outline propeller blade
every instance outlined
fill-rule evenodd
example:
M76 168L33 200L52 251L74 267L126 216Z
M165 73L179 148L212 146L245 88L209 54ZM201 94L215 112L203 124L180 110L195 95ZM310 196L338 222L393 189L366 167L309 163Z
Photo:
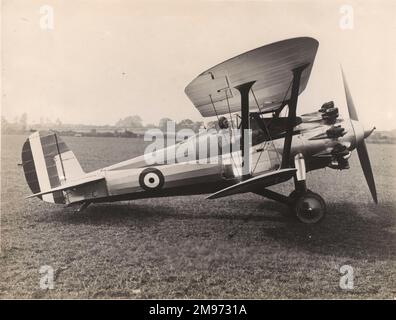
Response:
M341 69L343 81L343 82L346 98L349 115L350 119L358 121L358 117L357 114L353 101L348 85L345 75L343 71L342 66Z
M371 193L373 199L376 204L378 203L375 183L371 166L368 154L366 145L364 141L363 141L356 147L361 166L367 183Z
M375 183L367 149L367 148L365 143L363 139L362 141L356 141L358 147L356 147L360 163L367 183L371 194L373 199L376 204L378 203ZM346 98L347 105L350 119L353 120L358 121L358 118L356 110L348 85L345 75L341 65L341 70L342 74L343 82ZM368 137L374 129L364 133L364 138ZM352 124L353 129L355 129Z

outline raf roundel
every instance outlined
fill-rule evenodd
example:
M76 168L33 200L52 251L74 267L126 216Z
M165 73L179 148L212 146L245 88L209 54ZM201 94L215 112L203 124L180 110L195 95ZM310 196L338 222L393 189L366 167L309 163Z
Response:
M143 170L139 178L139 183L142 188L147 191L155 191L161 189L164 183L164 177L161 171L157 169L153 168L148 168L144 170Z

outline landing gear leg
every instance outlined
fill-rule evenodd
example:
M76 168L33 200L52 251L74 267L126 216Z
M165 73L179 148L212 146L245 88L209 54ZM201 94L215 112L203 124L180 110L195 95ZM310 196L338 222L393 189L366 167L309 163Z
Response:
M294 160L295 164L295 168L297 169L296 173L294 177L295 190L293 190L289 197L295 201L300 196L308 192L308 190L306 184L306 172L305 161L303 155L300 153L296 155Z
M289 196L293 201L296 201L299 196L308 192L312 192L306 187L306 180L298 181L295 176L294 178L295 190L292 191Z
M296 174L294 178L295 185L295 189L289 196L292 201L292 210L297 219L301 222L307 224L312 224L317 223L322 220L325 215L326 211L326 207L325 202L321 196L307 189L306 184L306 179L305 162L302 154L297 154L295 158L295 166L297 170Z
M255 193L278 202L283 203L289 206L294 216L301 222L305 224L312 224L317 223L322 220L326 212L326 206L325 202L321 196L307 189L306 182L306 175L305 162L302 154L297 154L295 158L295 163L296 173L294 179L295 189L289 196L285 196L277 192L265 188L254 191Z

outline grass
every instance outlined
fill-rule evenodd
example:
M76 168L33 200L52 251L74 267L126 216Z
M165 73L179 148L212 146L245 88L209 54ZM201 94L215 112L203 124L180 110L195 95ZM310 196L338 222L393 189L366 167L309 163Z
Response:
M396 147L392 145L368 145L379 194L379 205L373 205L355 154L351 160L351 169L346 171L322 170L307 174L309 188L321 194L327 200L328 214L322 224L308 227L297 223L287 215L287 209L279 204L252 194L239 195L216 200L205 200L203 196L177 197L95 205L78 214L71 209L45 203L37 199L24 199L30 192L24 180L22 168L17 166L25 136L3 136L1 169L1 242L0 297L5 298L278 298L396 298L396 226L395 204ZM145 147L139 139L79 138L63 138L88 172L142 153ZM339 268L347 263L355 269L354 290L345 291L339 288L340 275ZM38 271L42 265L51 265L55 271L55 289L41 290L39 284L41 275ZM286 184L275 188L286 193L291 192L292 184Z

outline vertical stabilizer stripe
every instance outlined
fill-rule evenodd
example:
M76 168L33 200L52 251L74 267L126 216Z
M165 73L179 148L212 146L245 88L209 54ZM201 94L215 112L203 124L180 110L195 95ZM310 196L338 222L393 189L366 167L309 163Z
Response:
M46 163L41 143L39 132L36 132L30 136L29 139L32 153L35 167L41 191L43 191L51 189L51 186L47 170ZM54 198L52 194L43 195L43 200L49 202L54 202Z

